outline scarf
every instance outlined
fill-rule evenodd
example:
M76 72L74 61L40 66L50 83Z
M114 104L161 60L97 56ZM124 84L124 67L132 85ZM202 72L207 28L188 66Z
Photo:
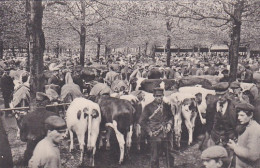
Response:
M249 121L248 123L242 124L238 124L236 127L236 133L239 135L243 134L246 129L247 125L248 127Z

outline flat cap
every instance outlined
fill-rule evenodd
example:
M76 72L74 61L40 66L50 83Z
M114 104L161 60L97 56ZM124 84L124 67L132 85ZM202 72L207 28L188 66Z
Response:
M231 83L230 86L231 89L235 89L240 88L240 83L236 81L235 81Z
M51 130L65 130L66 128L66 124L64 120L60 117L56 116L50 116L45 120L44 124L45 122L45 125L46 129Z
M238 112L242 110L243 111L249 111L254 112L255 108L254 106L248 103L240 103L236 105L236 111Z
M218 82L220 83L216 83L216 84L212 86L214 90L215 90L217 94L223 94L227 91L229 87L229 83L227 82Z
M153 89L153 94L156 95L163 96L164 94L164 90L161 88L157 87Z
M228 157L228 156L227 152L225 148L221 146L212 146L210 147L209 147L202 152L201 157L202 160L206 160L218 158L224 158Z

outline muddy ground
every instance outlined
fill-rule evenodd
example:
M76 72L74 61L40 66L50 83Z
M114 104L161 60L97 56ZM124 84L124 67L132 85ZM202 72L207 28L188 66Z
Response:
M112 139L112 146L110 152L103 149L97 150L95 158L95 162L96 168L150 168L150 157L149 146L141 152L134 151L135 145L130 154L130 158L126 160L122 165L118 165L119 155L119 149L115 141L115 137L113 134ZM185 146L185 141L180 150L176 151L175 163L176 167L175 168L202 168L202 163L200 159L200 155L201 153L198 149L198 143L196 142L191 146ZM6 117L5 120L6 124L6 128L12 152L15 167L22 167L21 163L24 151L26 147L26 143L25 143L20 140L16 139L16 120L12 117ZM67 138L60 147L61 151L62 167L67 168L74 168L79 167L79 148L76 140L75 143L76 147L74 151L70 154L68 150L69 148L69 141ZM160 160L160 167L163 168L165 167L165 159L162 157ZM85 154L85 163L83 167L88 167L88 160ZM3 101L0 97L0 108L3 108Z

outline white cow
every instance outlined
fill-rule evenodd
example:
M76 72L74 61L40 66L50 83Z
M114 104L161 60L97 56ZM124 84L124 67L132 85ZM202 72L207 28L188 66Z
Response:
M182 93L186 93L191 94L195 96L199 93L201 94L201 98L200 102L197 102L197 106L199 114L200 119L202 124L206 124L206 120L202 117L202 113L206 113L207 106L206 101L206 96L209 94L216 95L216 94L215 90L211 90L203 88L199 85L195 85L197 86L185 87L183 87L179 88L179 92Z
M91 156L90 161L91 166L94 166L94 157L96 149L96 142L99 134L101 118L100 108L99 105L91 101L84 98L77 98L72 101L72 102L68 108L68 109L66 113L66 120L71 142L70 145L70 153L73 148L73 132L75 132L78 138L78 140L80 147L81 154L80 159L81 163L83 163L83 159L85 140L85 135L86 131L88 132L87 149L88 151L92 152Z
M182 124L182 116L184 117L184 121L188 131L189 136L188 145L189 145L192 143L193 139L193 133L195 124L195 120L197 116L197 112L195 108L197 106L195 100L195 95L188 93L176 92L167 97L167 98L171 103L171 108L175 107L176 108L176 112L174 116L174 125L175 133L179 135L178 139L176 139L176 142L179 147L180 145L181 126Z

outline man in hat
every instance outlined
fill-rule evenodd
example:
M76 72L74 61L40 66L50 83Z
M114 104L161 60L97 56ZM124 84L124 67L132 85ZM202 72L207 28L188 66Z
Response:
M234 140L230 139L228 144L227 144L231 150L233 150L236 156L236 163L235 167L238 168L253 168L260 167L260 126L254 119L253 121L253 116L255 109L253 105L246 103L241 103L236 106L236 110L238 117L239 124L237 126L238 139L237 144Z
M23 117L20 122L20 137L23 142L27 142L27 146L24 155L24 163L25 167L28 163L28 162L32 155L34 149L38 142L42 140L45 136L46 135L46 131L44 127L44 120L50 116L57 116L57 114L46 110L46 105L50 103L50 101L46 94L41 92L37 92L36 95L36 109Z
M159 88L155 88L154 91L153 95L154 97L154 101L149 104L145 107L143 112L140 118L139 122L141 126L149 136L150 137L151 149L151 168L159 168L159 158L161 146L164 151L165 151L167 164L167 168L171 168L174 167L174 163L173 140L173 133L171 129L172 127L173 121L173 117L171 111L166 109L166 104L163 103L163 89Z
M221 146L211 146L203 151L201 155L201 159L203 160L203 163L206 168L226 168L228 164L227 160L228 156L227 152L225 148Z
M47 132L47 134L44 139L41 140L37 145L34 150L33 155L29 162L29 168L36 168L40 167L47 168L61 168L60 152L58 146L60 142L61 142L65 135L66 129L66 125L65 121L61 118L57 116L49 116L45 121L45 128Z
M228 143L229 139L235 139L236 137L236 131L235 133L237 121L235 106L235 103L231 100L228 97L228 91L229 83L227 82L220 82L214 86L216 93L216 101L212 103L214 104L214 108L207 110L206 116L208 133L209 131L210 133L210 142L214 143L216 145L220 145L226 148ZM228 148L227 150L230 157L231 158L232 157L232 153Z
M7 69L7 67L4 71L3 75L1 79L1 88L4 101L5 108L9 108L10 107L9 104L11 100L11 96L14 90L14 85L13 80L9 75L10 69ZM6 116L11 114L11 111L7 111L6 114Z

